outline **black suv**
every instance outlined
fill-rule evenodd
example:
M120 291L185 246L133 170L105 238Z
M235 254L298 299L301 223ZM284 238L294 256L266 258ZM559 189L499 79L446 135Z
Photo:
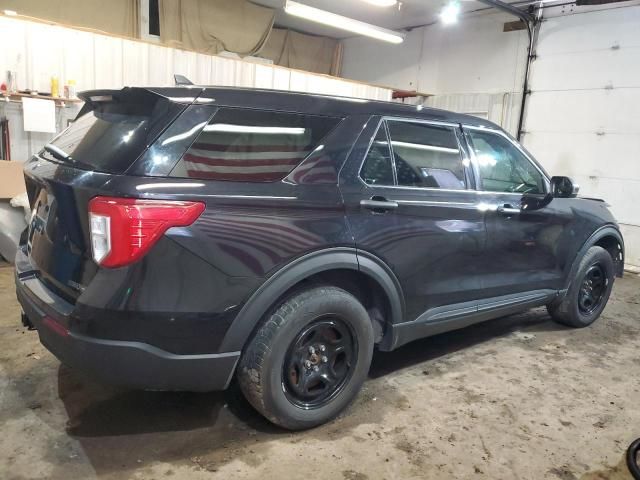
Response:
M624 246L618 226L603 201L576 197L577 189L567 177L549 177L529 153L496 125L474 117L420 107L331 96L231 88L176 87L84 92L85 104L74 123L24 165L33 216L16 258L16 285L25 325L38 330L41 342L66 364L109 382L145 389L206 391L226 388L234 376L251 404L272 422L290 429L310 428L336 416L356 395L366 377L374 347L387 352L416 339L546 304L551 317L575 328L589 325L600 315L609 297L615 276L622 275Z

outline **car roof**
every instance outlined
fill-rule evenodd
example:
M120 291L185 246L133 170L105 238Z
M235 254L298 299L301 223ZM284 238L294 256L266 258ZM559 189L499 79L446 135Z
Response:
M267 89L193 85L191 86L161 87L126 87L121 90L98 90L82 92L78 95L87 101L94 96L114 95L125 93L132 93L136 90L146 90L174 101L182 103L195 103L216 105L220 106L278 110L309 114L337 116L360 115L376 115L412 119L436 121L468 125L502 130L499 126L487 120L472 116L439 109L393 102L343 96Z
M245 97L246 101L258 107L258 103L261 108L281 108L285 106L299 105L300 112L309 113L329 111L346 115L362 114L400 117L459 123L476 126L484 126L488 128L500 128L487 120L472 116L429 107L410 105L402 103L343 96L279 90L229 87L205 87L201 98L212 98L217 100L222 104L226 99L237 100L239 95Z

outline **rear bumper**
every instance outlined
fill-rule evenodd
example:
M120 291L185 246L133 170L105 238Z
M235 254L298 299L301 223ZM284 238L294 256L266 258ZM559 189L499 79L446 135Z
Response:
M145 343L99 339L70 331L68 325L73 306L45 287L39 279L28 271L20 271L20 262L16 258L16 294L25 314L27 323L37 329L41 343L65 364L87 374L93 379L113 384L135 388L155 390L206 391L226 389L233 373L241 352L189 355L177 355Z

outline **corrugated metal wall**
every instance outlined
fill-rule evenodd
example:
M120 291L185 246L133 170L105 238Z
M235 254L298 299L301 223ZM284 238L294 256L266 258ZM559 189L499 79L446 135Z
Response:
M548 19L541 26L536 59L533 63L531 74L531 93L526 111L524 144L552 174L572 176L580 185L582 195L603 198L609 202L625 234L628 264L640 265L640 136L640 6L577 14Z

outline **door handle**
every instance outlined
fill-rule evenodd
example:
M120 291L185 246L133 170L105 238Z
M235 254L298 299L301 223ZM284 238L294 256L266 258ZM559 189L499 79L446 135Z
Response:
M397 202L388 200L383 197L375 196L370 199L365 199L360 201L361 207L371 210L375 212L382 212L390 210L397 209L399 205Z
M516 208L514 207L510 204L504 204L497 207L497 212L500 214L507 216L517 215L521 213L521 212L520 208Z

